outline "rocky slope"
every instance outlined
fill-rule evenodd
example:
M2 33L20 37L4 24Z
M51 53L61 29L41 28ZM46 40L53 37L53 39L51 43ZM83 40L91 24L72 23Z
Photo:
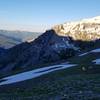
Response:
M4 71L9 72L9 71L21 68L30 67L35 65L49 63L63 60L64 59L68 59L68 58L73 56L80 52L82 52L82 50L89 49L90 49L96 45L98 43L99 45L100 41L98 41L96 40L100 38L100 34L99 31L93 31L91 30L95 27L98 27L97 29L99 29L99 24L98 22L100 21L95 22L95 23L92 27L92 21L84 20L86 21L78 22L75 24L71 25L71 22L70 25L65 24L59 25L48 31L47 31L38 37L38 38L31 42L25 42L10 49L4 54L0 56L0 68L2 72ZM86 30L88 26L90 30L91 29L90 33L86 31ZM85 24L85 28L83 28L83 32L80 28L83 24L83 27ZM69 25L70 27L68 30ZM95 19L94 17L93 19ZM72 27L73 25L73 29ZM81 34L83 35L80 35Z
M1 56L4 52L5 53L6 50L5 49L0 47L0 54Z
M81 40L86 41L98 39L100 38L100 16L92 18L88 19L84 19L79 21L72 22L68 22L60 25L56 25L55 27L52 28L60 35L65 36L69 36L73 37L74 40Z

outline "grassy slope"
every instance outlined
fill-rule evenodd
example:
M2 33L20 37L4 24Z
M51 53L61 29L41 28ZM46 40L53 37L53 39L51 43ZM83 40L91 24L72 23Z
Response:
M92 63L92 60L94 60L98 58L100 58L100 53L94 53L79 57L75 57L68 60L73 63L78 64L76 67L72 67L65 70L62 70L50 73L46 75L44 75L38 78L34 79L33 79L15 84L7 86L1 87L0 90L0 98L3 98L0 100L6 100L6 98L12 100L19 99L23 100L25 99L40 100L49 100L47 99L56 100L93 100L100 100L100 73L96 73L99 72L100 72L100 65L94 65L96 64ZM86 71L83 71L82 68L83 66L86 67ZM88 68L92 66L93 68L93 70ZM67 99L64 99L65 98Z
M67 76L64 72L67 72L65 71L62 73L63 72L58 71L58 72L46 75L36 79L25 82L15 85L10 86L5 89L4 88L0 89L0 98L19 98L17 97L24 98L34 98L36 100L40 99L43 100L48 100L48 98L52 98L52 100L55 100L56 97L61 98L67 95L67 98L71 98L75 98L81 94L82 95L81 98L85 97L89 98L88 97L87 95L89 95L94 98L96 98L92 96L95 94L96 96L97 97L100 92L100 84L99 86L100 80L100 75L98 74L93 74L87 75L83 74L79 75L75 75ZM84 95L84 94L89 93L86 95ZM76 99L74 100L79 100L77 99ZM98 99L99 100L100 100L100 98ZM69 100L71 99L67 99ZM83 98L82 100L84 100ZM90 100L92 100L91 98Z

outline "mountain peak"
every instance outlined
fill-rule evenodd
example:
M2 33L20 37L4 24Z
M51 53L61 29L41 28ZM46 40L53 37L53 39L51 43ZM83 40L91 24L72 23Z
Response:
M66 36L66 35L71 37L76 40L86 40L84 41L89 40L93 40L100 39L100 16L97 16L97 17L85 19L79 21L69 22L62 24L54 26L53 28L56 32L57 33L60 35L62 35Z

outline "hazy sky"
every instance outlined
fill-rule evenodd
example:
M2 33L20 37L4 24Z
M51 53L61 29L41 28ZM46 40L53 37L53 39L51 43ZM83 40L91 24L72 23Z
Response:
M98 16L100 15L100 0L0 0L0 29L6 29L21 30L38 31L45 31L43 30L47 29L56 24L62 23L73 20L79 20L83 18L87 18L91 17Z

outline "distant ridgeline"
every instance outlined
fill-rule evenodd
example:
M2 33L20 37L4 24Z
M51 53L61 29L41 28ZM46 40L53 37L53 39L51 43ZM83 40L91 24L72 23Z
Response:
M12 47L16 45L26 41L33 40L39 36L41 34L36 32L32 32L18 31L12 31L4 30L0 30L0 47L7 49Z

